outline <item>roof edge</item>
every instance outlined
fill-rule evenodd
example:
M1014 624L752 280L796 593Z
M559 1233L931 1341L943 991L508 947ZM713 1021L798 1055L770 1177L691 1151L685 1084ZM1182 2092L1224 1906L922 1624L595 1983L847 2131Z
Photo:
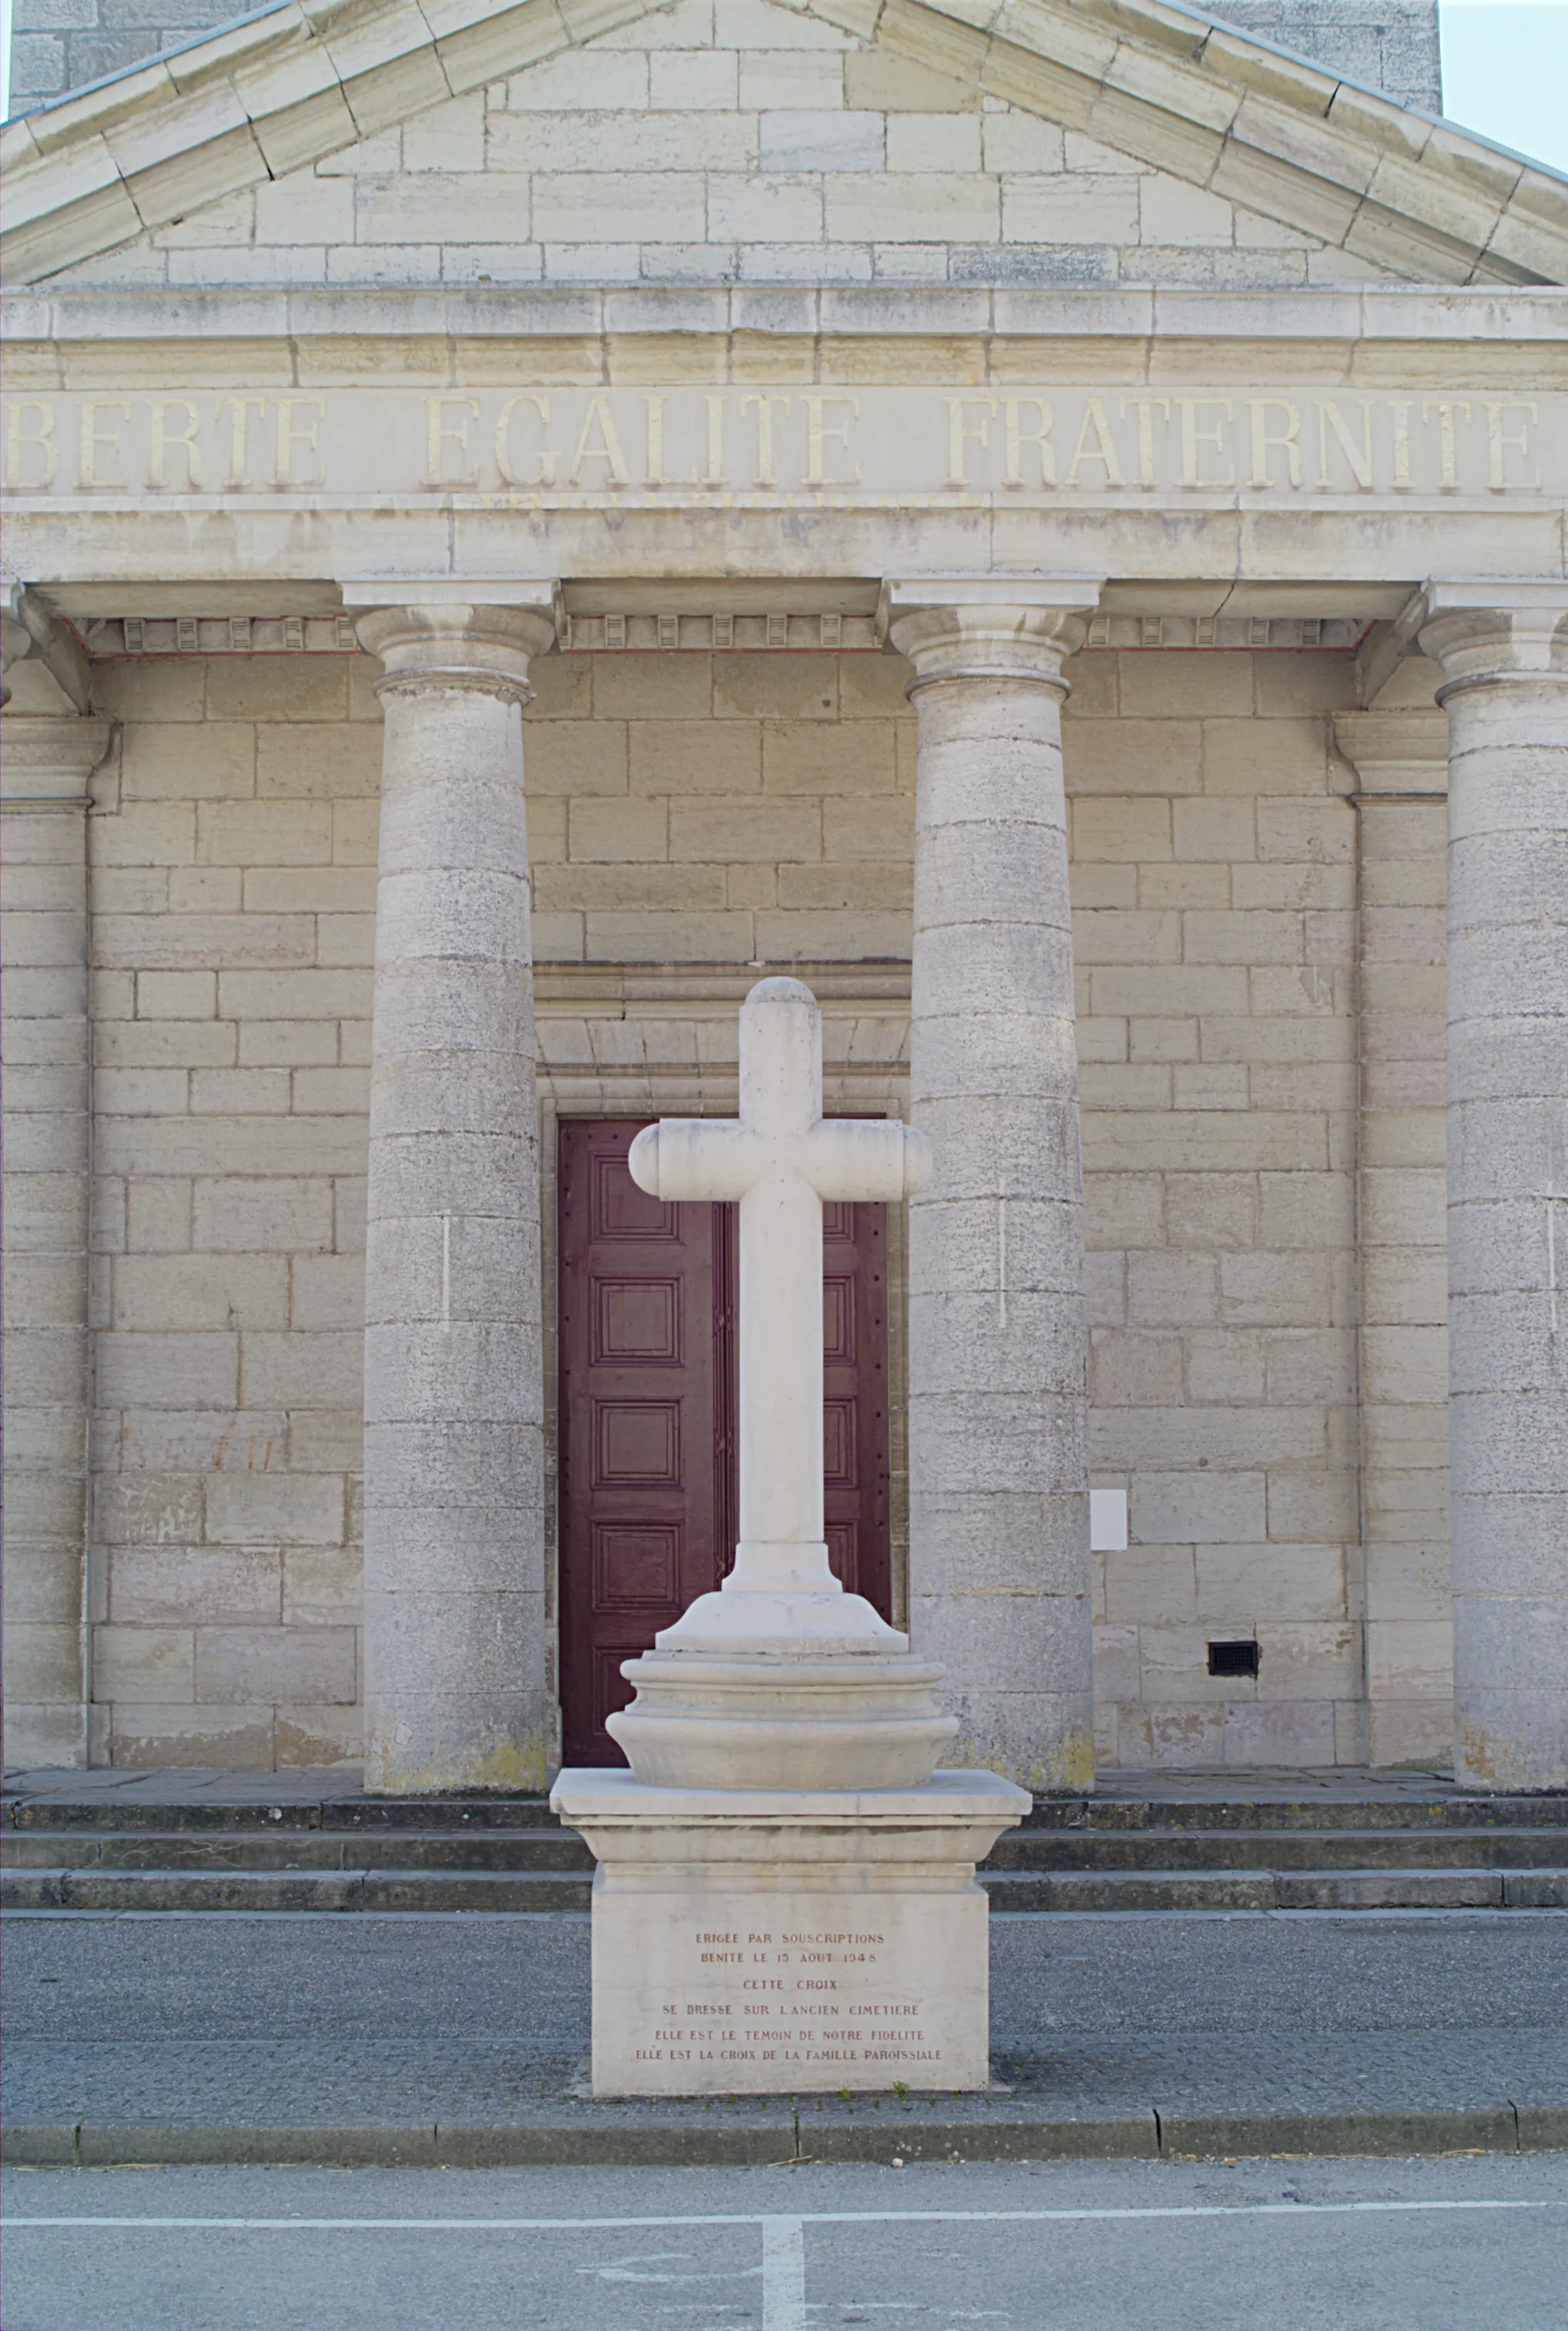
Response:
M1487 349L1568 350L1568 292L1554 287L1441 289L1384 285L1258 291L1186 287L1003 289L746 285L674 291L648 287L423 288L405 286L163 291L20 288L0 295L0 336L9 344L89 352L94 346L222 344L269 337L300 348L337 338L429 343L686 335L907 340L911 335L1092 341L1205 341L1261 347L1422 346L1475 351L1480 366Z
M1568 281L1568 176L1313 65L1289 52L1172 0L775 0L778 5L916 58L1022 108L1084 129L1122 150L1418 282L1554 284ZM670 6L671 0L280 0L183 47L21 116L0 131L0 164L7 178L5 274L13 283L37 282L235 191L306 166L414 113Z

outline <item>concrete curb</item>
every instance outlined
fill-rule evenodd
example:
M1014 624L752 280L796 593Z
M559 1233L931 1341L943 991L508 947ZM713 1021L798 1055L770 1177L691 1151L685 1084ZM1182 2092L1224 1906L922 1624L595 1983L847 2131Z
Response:
M584 2166L745 2166L831 2163L1221 2158L1270 2155L1430 2155L1463 2152L1513 2153L1568 2147L1568 2107L1495 2107L1355 2112L1163 2116L1155 2111L1063 2118L1014 2106L975 2118L942 2115L874 2121L835 2110L728 2115L711 2121L658 2107L597 2121L584 2117L499 2126L439 2125L266 2127L239 2124L141 2126L77 2123L12 2126L4 2135L5 2167L172 2165Z

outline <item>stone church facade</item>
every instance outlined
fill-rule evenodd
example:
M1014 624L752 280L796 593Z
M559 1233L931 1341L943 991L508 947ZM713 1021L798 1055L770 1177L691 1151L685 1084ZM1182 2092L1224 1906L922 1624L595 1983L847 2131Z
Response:
M1568 187L1437 119L1430 10L1322 11L1386 56L1392 97L1304 60L1312 11L1252 6L1248 33L1149 0L287 1L83 91L52 95L5 129L6 1761L24 1765L284 1766L359 1760L385 1789L531 1786L598 1736L624 1658L721 1570L733 1518L733 1255L722 1218L638 1197L624 1147L651 1116L734 1113L737 1004L765 970L795 972L822 1001L828 1113L910 1116L934 1143L935 1180L908 1211L847 1208L828 1222L829 1531L845 1574L946 1665L965 1755L1039 1788L1082 1789L1102 1765L1433 1765L1500 1788L1568 1784Z

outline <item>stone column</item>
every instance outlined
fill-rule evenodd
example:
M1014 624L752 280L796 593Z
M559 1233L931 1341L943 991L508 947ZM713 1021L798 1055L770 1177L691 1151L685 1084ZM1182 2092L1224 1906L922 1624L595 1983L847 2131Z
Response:
M107 720L10 713L0 727L0 800L5 872L4 1020L5 1619L5 1763L14 1766L80 1766L87 1764L90 1688L86 1561L90 1369L88 1261L90 1138L87 820L89 779L110 741ZM5 617L7 662L27 636L11 615Z
M1081 644L1099 585L1003 581L889 585L890 640L913 665L918 743L911 1047L911 1118L932 1142L934 1178L911 1204L909 1261L910 1614L915 1646L946 1669L946 1692L961 1725L953 1762L989 1767L1036 1791L1080 1792L1092 1788L1091 1621L1080 1150L1060 723L1064 659Z
M1421 649L1442 667L1449 728L1448 1022L1449 1373L1457 1774L1469 1786L1503 1790L1568 1788L1568 585L1430 585Z
M375 985L366 1269L365 1700L366 1787L380 1793L533 1789L544 1784L547 1745L543 1505L538 1128L521 718L530 662L554 635L537 604L385 606L359 620L361 642L382 661L385 730Z

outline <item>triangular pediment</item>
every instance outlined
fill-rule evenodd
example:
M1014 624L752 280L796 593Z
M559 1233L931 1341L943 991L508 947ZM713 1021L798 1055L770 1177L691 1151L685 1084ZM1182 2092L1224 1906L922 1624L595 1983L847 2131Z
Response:
M1147 280L1270 284L1267 264L1237 261L1230 276L1183 268L1183 252L1295 250L1310 255L1292 280L1524 285L1568 282L1568 185L1559 176L1179 7L1130 0L717 0L725 30L706 47L755 59L750 90L669 62L705 45L690 30L692 0L288 0L286 5L9 126L4 133L6 282L37 283L140 246L148 264L127 269L128 282L247 280L214 261L159 279L152 260L180 229L188 252L224 247L225 220L309 214L316 174L375 178L389 218L410 186L408 250L442 251L548 243L499 184L648 175L648 236L675 255L724 235L675 180L711 174L754 218L776 196L777 232L759 228L749 280L766 280L766 252L778 250L781 275L810 264L814 214L787 191L807 176L832 183L840 222L822 210L824 262L858 202L869 242L943 243L963 254L955 280L1022 281L1026 252L1065 252L1055 280L1075 281L1071 252L1098 247L1089 218L1103 218L1105 250L1143 244ZM679 129L650 128L657 100L605 104L642 55ZM607 205L603 224L576 223L584 281L593 280L594 249L625 243ZM845 59L835 126L812 94L833 58ZM879 149L857 148L855 123L883 107L889 126ZM725 128L762 110L774 124L769 145ZM913 226L914 180L926 180L929 224ZM1066 166L1050 161L1041 131L1069 141ZM464 100L484 118L479 138L461 133ZM941 116L979 118L964 129L917 128Z

